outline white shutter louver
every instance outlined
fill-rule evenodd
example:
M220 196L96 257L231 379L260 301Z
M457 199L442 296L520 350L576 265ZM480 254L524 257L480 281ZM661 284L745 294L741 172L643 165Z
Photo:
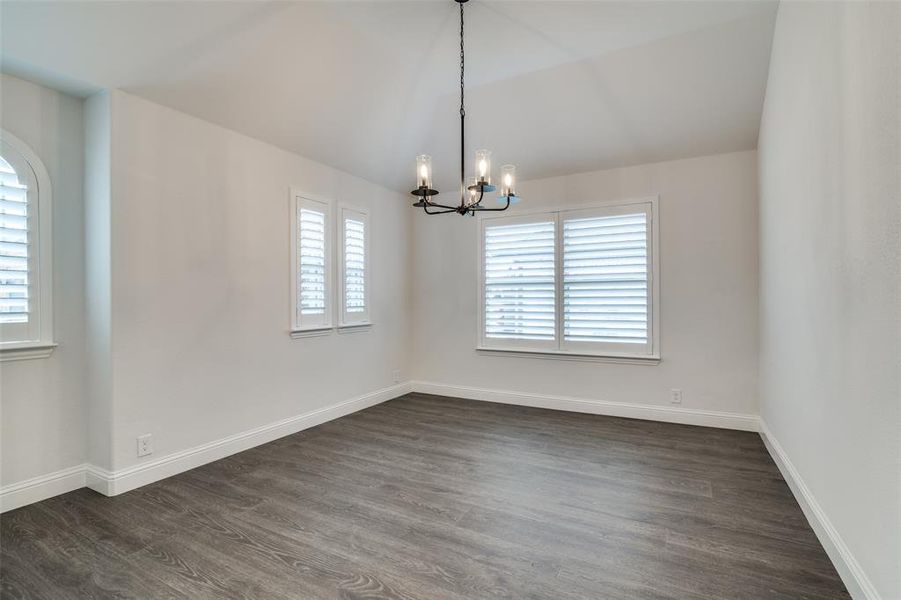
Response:
M585 218L563 219L563 342L594 342L620 344L648 344L649 307L648 296L648 214L617 214Z
M14 169L0 156L0 323L29 323L29 224L27 187L21 183Z
M484 234L484 336L488 338L542 342L555 341L555 219L501 225L485 225Z
M366 229L364 220L345 217L344 222L344 270L345 310L349 313L361 313L367 310L366 294L366 247L365 243Z
M327 305L327 245L326 234L327 212L300 207L298 211L298 222L297 261L298 275L297 279L298 319L301 325L325 320ZM319 315L321 319L314 319Z

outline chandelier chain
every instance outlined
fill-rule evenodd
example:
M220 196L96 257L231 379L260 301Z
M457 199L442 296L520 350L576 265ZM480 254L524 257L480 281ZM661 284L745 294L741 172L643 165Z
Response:
M464 77L465 71L464 30L464 2L459 2L460 12L460 171L461 193L461 207L465 206L466 202L465 165L465 104L464 99L465 81Z
M460 113L461 117L465 116L464 93L464 80L465 64L464 41L464 10L463 3L460 3L460 82L460 98L461 102L460 109Z

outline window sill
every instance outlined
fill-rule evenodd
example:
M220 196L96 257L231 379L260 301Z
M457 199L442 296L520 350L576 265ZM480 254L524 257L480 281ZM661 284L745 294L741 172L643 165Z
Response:
M527 358L534 358L603 363L649 365L658 365L661 360L659 356L616 355L610 354L599 355L547 350L499 349L501 348L477 347L476 352L489 356L509 356Z
M326 327L304 329L296 329L289 332L291 339L296 339L322 336L330 334L334 328L333 326L328 326Z
M290 338L295 339L323 336L328 335L335 331L340 334L348 334L369 331L372 327L372 323L357 323L355 324L350 324L303 329L296 329L289 332Z
M49 358L58 344L50 342L39 342L37 343L30 343L10 344L6 346L0 346L0 362Z
M338 328L338 334L344 334L355 333L369 331L372 327L372 323L357 323L353 324L349 324L341 325Z

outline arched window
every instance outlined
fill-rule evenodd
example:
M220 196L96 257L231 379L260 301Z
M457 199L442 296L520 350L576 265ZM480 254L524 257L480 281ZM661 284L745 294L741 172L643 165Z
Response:
M52 336L51 215L51 191L49 178L43 164L29 147L6 131L0 131L0 357L4 360L48 356L54 345Z

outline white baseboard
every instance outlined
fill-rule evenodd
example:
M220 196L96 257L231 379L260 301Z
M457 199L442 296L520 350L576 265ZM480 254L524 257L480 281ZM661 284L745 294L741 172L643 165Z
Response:
M408 393L411 389L409 383L402 383L357 397L334 405L285 419L163 457L156 460L113 472L109 472L92 466L87 477L87 486L107 496L114 496L254 447L364 409Z
M2 512L83 487L88 487L107 496L114 496L248 449L358 411L411 392L411 385L407 382L372 392L337 404L285 419L163 457L156 460L113 472L88 464L83 465L2 488L0 495Z
M839 574L852 597L856 600L880 600L880 596L830 520L765 422L761 417L760 422L760 436L800 506L804 514Z
M78 465L70 468L33 478L0 488L0 513L11 510L65 493L79 489L85 486L85 475L86 465Z
M469 387L420 381L411 381L412 391L424 393L500 403L611 416L731 429L757 432L759 418L755 415L663 406L635 404L578 398Z

